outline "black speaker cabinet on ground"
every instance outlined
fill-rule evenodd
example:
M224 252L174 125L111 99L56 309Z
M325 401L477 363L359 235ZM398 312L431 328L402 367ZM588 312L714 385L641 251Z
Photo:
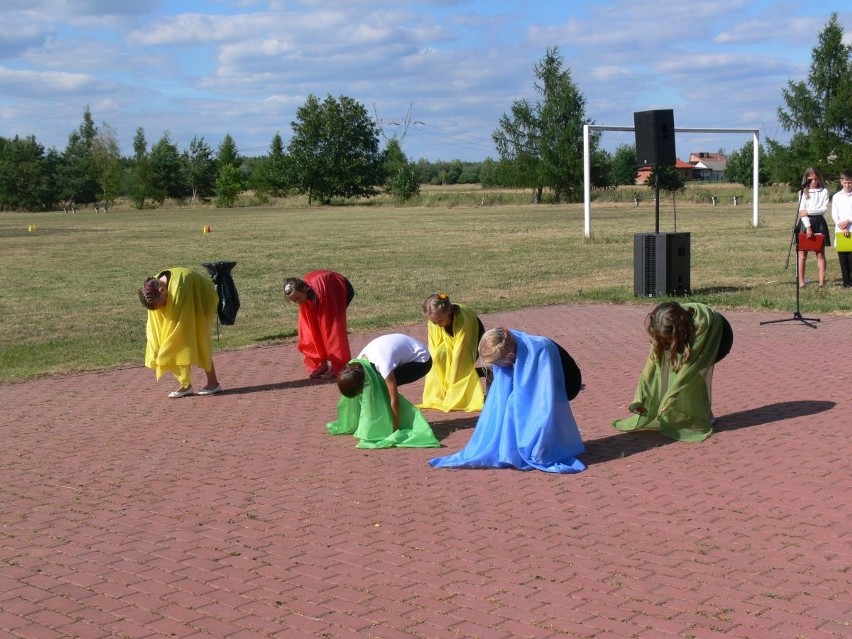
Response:
M637 165L654 166L674 166L676 162L675 135L673 112L671 109L634 112L634 120L636 159Z
M686 295L691 292L690 277L690 233L636 233L634 237L634 296L655 297L665 295Z

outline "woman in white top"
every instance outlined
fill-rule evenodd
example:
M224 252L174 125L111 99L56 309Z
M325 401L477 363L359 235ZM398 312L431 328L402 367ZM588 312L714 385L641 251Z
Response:
M822 250L816 252L817 256L819 283L820 288L824 288L826 268L825 245L829 240L829 231L824 215L828 207L829 201L828 191L824 188L824 179L818 168L810 167L805 170L799 206L800 231L806 233L809 238L816 234L823 234ZM805 270L807 251L798 250L798 284L800 288L805 287Z

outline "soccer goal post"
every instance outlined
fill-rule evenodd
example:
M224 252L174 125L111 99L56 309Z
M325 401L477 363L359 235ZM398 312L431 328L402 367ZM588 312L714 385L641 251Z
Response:
M585 124L583 128L584 184L584 237L591 238L591 188L590 131L613 131L632 132L636 129L632 126L614 126ZM751 133L753 142L753 226L757 228L759 219L759 129L713 128L676 128L674 132L703 133L733 133L738 134Z

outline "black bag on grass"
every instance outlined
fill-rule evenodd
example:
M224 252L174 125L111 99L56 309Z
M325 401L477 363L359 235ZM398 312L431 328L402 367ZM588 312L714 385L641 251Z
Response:
M231 271L236 265L236 261L219 261L202 264L207 270L214 284L219 298L218 313L219 322L224 325L234 325L240 305L239 295Z

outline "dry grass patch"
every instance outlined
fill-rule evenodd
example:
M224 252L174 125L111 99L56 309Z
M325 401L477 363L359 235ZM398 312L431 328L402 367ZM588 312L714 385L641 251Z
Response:
M234 275L243 304L235 327L222 327L216 349L240 348L292 339L295 334L296 307L285 303L280 290L282 279L318 268L330 268L348 275L358 292L349 312L352 330L422 321L420 307L427 294L440 290L484 313L563 302L600 302L652 304L660 300L633 298L633 234L654 230L654 203L595 203L592 208L592 239L583 237L583 205L429 206L249 207L227 210L188 207L145 211L123 210L98 215L93 213L0 214L0 264L5 280L0 297L0 381L13 381L48 374L142 362L145 313L135 294L143 278L161 269L181 265L199 268L208 260L236 260ZM760 228L751 227L751 206L713 206L686 202L677 206L677 230L691 233L693 297L721 307L745 307L792 311L794 302L794 263L784 270L795 203L768 204L762 207ZM848 313L849 293L836 286L819 292L811 286L803 292L802 307L810 313ZM661 205L661 231L673 231L674 213L670 202ZM840 280L835 253L829 248L829 280ZM815 278L816 266L811 257L807 273ZM213 228L210 234L201 233L207 223Z

